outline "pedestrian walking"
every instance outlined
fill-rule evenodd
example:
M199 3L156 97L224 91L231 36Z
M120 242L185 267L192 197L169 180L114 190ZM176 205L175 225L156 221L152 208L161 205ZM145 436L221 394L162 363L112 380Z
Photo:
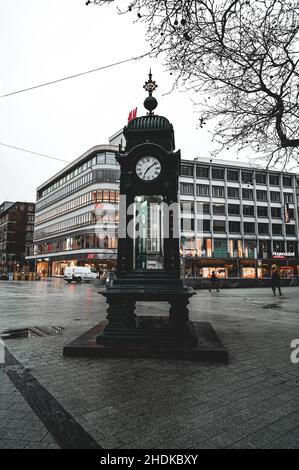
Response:
M211 277L211 285L209 289L209 292L214 289L215 290L218 292L220 292L219 287L219 281L215 272L216 271L213 271Z
M280 279L281 279L280 276L278 268L275 266L276 267L272 267L272 290L275 297L276 295L276 288L278 289L279 295L280 297L282 294L281 289L280 284L281 286Z

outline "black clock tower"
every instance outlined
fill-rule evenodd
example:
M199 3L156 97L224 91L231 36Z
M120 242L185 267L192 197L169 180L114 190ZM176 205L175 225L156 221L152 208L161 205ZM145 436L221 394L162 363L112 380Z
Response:
M123 131L126 141L125 151L120 149L116 157L121 169L118 244L117 275L112 285L101 291L108 303L107 318L83 335L64 347L64 355L86 355L132 357L157 357L227 361L227 352L217 337L209 322L190 322L188 308L189 298L195 294L192 288L185 286L180 276L179 231L179 206L178 202L180 163L180 151L175 151L174 132L172 124L165 117L153 114L158 102L152 95L157 86L150 75L143 88L149 93L144 102L147 114L130 121ZM149 302L151 315L138 315L138 301ZM168 307L164 316L160 316L156 307L156 302L166 302Z
M148 114L130 121L123 131L126 141L126 148L116 156L121 168L117 273L117 277L113 284L102 293L106 298L109 305L107 318L108 324L97 338L97 342L106 346L138 347L162 349L172 347L194 347L197 341L190 329L187 306L190 298L195 292L190 288L186 287L180 277L178 184L180 169L180 151L175 151L174 132L172 124L163 116L156 115L152 112L157 106L157 101L152 94L157 86L150 71L149 77L144 86L149 95L143 102ZM137 301L165 301L170 305L169 316L138 316L138 310L135 314Z

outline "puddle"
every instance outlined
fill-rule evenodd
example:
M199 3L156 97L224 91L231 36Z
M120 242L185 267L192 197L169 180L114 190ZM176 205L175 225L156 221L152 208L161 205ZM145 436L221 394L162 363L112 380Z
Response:
M55 335L61 334L64 329L63 327L49 326L44 326L40 327L35 327L15 329L6 330L0 331L0 337L6 340L13 339L20 339L36 337L54 336Z
M277 304L265 304L267 305L263 305L262 308L265 309L281 309L281 305Z

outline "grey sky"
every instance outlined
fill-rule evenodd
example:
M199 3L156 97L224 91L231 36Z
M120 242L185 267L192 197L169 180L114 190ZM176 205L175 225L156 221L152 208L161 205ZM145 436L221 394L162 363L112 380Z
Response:
M143 102L145 93L142 87L151 66L158 88L155 94L159 103L157 112L167 117L175 125L176 147L182 149L182 157L192 159L197 156L208 156L211 149L211 138L206 129L196 129L197 119L191 100L191 95L177 91L170 94L172 78L162 65L162 58L158 60L146 58L95 73L13 96L0 98L0 142L72 161L94 145L108 143L108 137L126 124L129 111L137 106L139 115L144 114ZM0 95L140 55L148 51L144 24L133 24L134 16L118 16L114 7L101 8L92 6L85 7L85 0L0 0L0 50L1 58ZM66 164L0 146L0 203L4 200L35 200L35 188Z

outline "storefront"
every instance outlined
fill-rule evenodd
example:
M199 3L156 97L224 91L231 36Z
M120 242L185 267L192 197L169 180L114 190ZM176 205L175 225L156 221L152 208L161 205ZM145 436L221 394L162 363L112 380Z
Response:
M48 277L49 275L49 267L50 269L49 259L38 259L36 265L36 273L41 277Z
M290 257L282 258L258 259L233 258L231 259L210 259L193 256L185 256L182 264L185 268L185 278L210 278L213 271L220 278L264 279L271 278L273 266L277 266L280 272L281 278L292 278L299 275L299 259L295 259Z

